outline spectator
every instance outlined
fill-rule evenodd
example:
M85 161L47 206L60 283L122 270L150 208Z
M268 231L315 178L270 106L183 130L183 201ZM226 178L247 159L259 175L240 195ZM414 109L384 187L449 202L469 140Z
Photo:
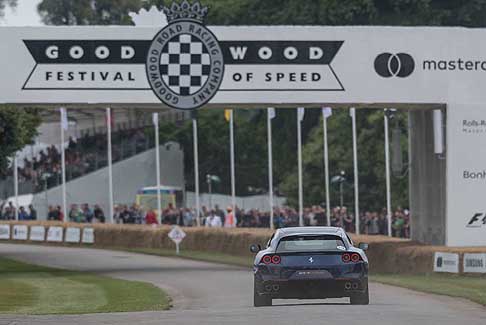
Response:
M183 225L187 227L188 227L193 225L194 216L190 209L189 208L185 208L184 210L183 208Z
M48 215L47 219L50 221L58 219L56 217L56 216L55 212L52 206L49 206L48 209Z
M367 213L370 218L367 223L368 231L367 233L371 235L378 235L380 232L379 222L378 217L376 213L372 214L368 212Z
M130 213L133 215L134 223L137 224L142 224L143 222L143 214L141 210L137 204L133 204L130 209Z
M206 217L206 221L205 226L207 227L218 228L222 227L223 224L220 216L216 214L216 212L215 211L211 211L211 212L207 218Z
M29 207L29 219L32 220L37 220L37 212L34 208L32 204L30 204Z
M6 216L7 216L6 220L15 220L16 212L16 208L14 207L12 202L11 201L8 203L8 207L6 212Z
M145 217L145 223L148 225L158 225L158 222L156 214L154 210L152 209L148 211Z
M386 211L386 209L385 209L379 214L378 219L379 217L379 233L383 235L388 235L388 221ZM378 215L377 211L372 214L374 215Z
M393 222L392 226L394 234L394 237L403 237L403 232L405 224L405 221L401 212L399 211L398 210L395 214L394 222Z
M227 209L227 214L225 220L224 227L227 228L232 228L236 227L237 223L237 219L232 210L232 207L228 206Z
M96 222L103 223L105 223L105 217L104 212L99 205L96 204L94 207L93 215Z
M71 222L82 223L86 222L86 220L82 210L75 204L73 204L72 206L71 204L71 209L69 213L69 219Z
M93 211L92 212L88 205L89 204L85 203L82 208L82 212L84 216L85 222L90 223L93 221L94 216Z
M22 205L19 209L18 218L18 220L24 221L22 220L29 220L29 216L27 212L26 212L24 207Z
M121 214L121 207L119 205L115 205L114 207L114 211L113 220L116 224L122 224L123 222L123 220Z
M219 216L221 221L223 225L225 221L225 214L223 210L221 209L220 208L218 204L215 205L214 213L218 216Z

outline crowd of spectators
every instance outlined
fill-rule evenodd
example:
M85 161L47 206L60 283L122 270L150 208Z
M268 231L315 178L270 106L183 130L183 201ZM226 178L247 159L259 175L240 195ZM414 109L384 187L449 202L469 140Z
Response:
M387 212L385 208L378 212L372 211L365 211L360 214L360 233L372 235L388 235L388 227ZM270 225L270 213L254 209L247 210L237 209L236 216L236 227L251 227L268 228ZM409 210L399 207L391 214L391 225L392 235L395 237L410 238L410 214ZM355 218L353 214L348 212L347 207L336 207L331 210L330 219L330 226L340 227L344 228L347 232L355 233ZM274 208L274 224L275 228L291 227L299 225L299 213L295 209L288 207ZM328 226L327 211L320 206L313 206L304 209L303 214L303 221L305 226ZM226 213L217 206L213 209L209 210L205 207L202 208L202 219L204 225L210 227L216 225L226 225L225 218L232 211L229 207Z
M90 135L86 132L85 135L78 139L70 137L65 151L66 173L66 177L68 181L94 171L107 165L107 145L106 134L98 134ZM18 167L19 182L31 181L36 192L59 185L61 181L61 151L54 145L40 151L37 156L30 158L24 158L22 167ZM135 128L128 130L120 130L112 133L112 153L113 161L115 162L146 150L153 146L152 140L147 135L146 128Z
M235 216L230 206L225 211L217 205L212 210L204 206L201 209L201 225L207 227L235 227L266 228L270 227L270 213L254 209L245 210L237 208ZM116 206L114 218L116 223L135 224L158 224L156 212L152 210L144 212L138 205L129 206L125 205ZM388 235L388 225L386 209L377 212L366 211L360 214L360 233L372 235ZM161 223L167 225L194 226L196 222L196 213L194 209L184 208L176 208L170 205L162 211ZM408 210L398 207L392 214L391 227L393 237L410 238L410 214ZM288 207L274 208L274 228L290 227L299 225L299 214L295 209ZM355 217L344 207L337 207L332 210L330 217L331 226L342 227L349 232L355 232ZM304 226L328 226L326 210L318 205L304 209L303 218Z
M115 205L113 219L116 224L143 224L156 225L160 222L165 225L177 225L189 227L197 225L195 209L183 208L176 208L170 204L167 208L163 209L161 218L159 219L155 210L151 209L145 210L136 204L130 205ZM201 225L207 227L233 227L266 228L270 227L270 213L254 209L245 210L237 208L234 215L231 207L227 207L226 212L217 205L212 209L203 206L201 210ZM371 235L388 235L388 225L386 208L378 212L366 211L360 214L360 233ZM91 206L85 203L80 205L74 204L70 206L67 221L82 223L103 223L107 221L104 212L99 205ZM408 210L399 207L392 213L391 220L392 235L395 237L410 238L410 214ZM346 207L337 207L332 209L330 217L330 226L342 227L348 232L355 233L355 218ZM288 207L274 208L274 224L275 228L299 226L299 214L295 209ZM320 206L313 206L304 209L303 220L305 226L328 226L326 210ZM37 220L37 211L30 204L28 210L21 206L19 210L19 220ZM47 220L64 221L64 216L60 206L49 206ZM14 220L16 210L10 201L7 206L1 208L0 219L9 220Z
M11 201L7 203L0 204L0 220L14 220L17 213L17 210ZM18 220L37 220L37 212L32 205L29 205L27 210L24 206L20 206L18 212Z

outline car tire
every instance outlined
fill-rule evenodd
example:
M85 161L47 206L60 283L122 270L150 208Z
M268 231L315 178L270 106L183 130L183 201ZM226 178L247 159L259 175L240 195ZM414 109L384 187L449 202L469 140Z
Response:
M254 307L258 307L271 306L272 304L272 298L268 296L259 294L257 288L257 281L255 278L254 283Z
M356 294L350 297L350 301L351 305L369 305L369 293L368 286L366 286L366 290L362 293Z

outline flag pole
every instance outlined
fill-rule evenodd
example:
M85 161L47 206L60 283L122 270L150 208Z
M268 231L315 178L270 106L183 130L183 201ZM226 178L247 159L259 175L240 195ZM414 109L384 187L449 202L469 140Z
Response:
M14 218L17 222L18 221L19 211L19 200L18 181L18 169L17 152L15 152L14 155L13 163L14 173L14 186L15 206L15 214Z
M196 211L196 222L198 227L201 226L200 213L200 209L199 178L199 174L198 139L198 131L197 124L196 111L193 111L193 116L192 120L193 128L193 136L194 158L194 165L195 189Z
M272 125L271 121L275 115L274 108L267 108L267 129L268 151L268 170L269 176L268 174L269 188L269 196L270 218L270 229L274 229L274 216L273 205L274 207L273 198L273 172L272 137Z
M236 220L236 201L235 180L235 165L234 144L234 112L232 108L230 111L230 149L231 171L231 182L232 200L232 204L233 220Z
M113 196L113 186L112 163L112 150L111 127L111 108L106 108L107 133L107 150L108 162L109 194L109 204L110 222L114 224L114 214L113 207L114 209Z
M303 192L302 169L302 150L301 127L301 122L303 118L303 112L304 108L298 108L297 120L297 124L298 158L298 178L299 212L299 226L304 226L303 213Z
M388 236L392 237L391 212L391 195L390 172L390 168L389 145L389 121L387 113L389 113L385 108L384 121L385 145L385 158L386 180L386 192L387 214L387 221L388 225L387 226Z
M331 108L323 108L323 134L324 156L325 178L326 201L326 209L327 225L330 226L331 224L331 220L330 213L331 215L330 197L329 174L329 169L328 150L327 127L327 119L331 113ZM324 111L328 110L329 112Z
M153 121L155 129L155 145L156 163L157 193L157 205L158 217L159 225L162 221L162 213L161 202L160 179L160 160L159 127L159 122L158 113L153 113Z
M65 130L68 129L68 125L67 112L65 108L60 108L61 120L61 160L62 182L62 205L64 218L63 222L67 222L68 217L67 214L67 204L66 183L66 174L65 151L65 145L64 147L65 139Z
M354 184L355 206L355 228L356 234L360 234L359 205L359 193L358 170L357 147L356 121L356 115L355 108L351 108L350 113L352 120L353 155L354 175Z

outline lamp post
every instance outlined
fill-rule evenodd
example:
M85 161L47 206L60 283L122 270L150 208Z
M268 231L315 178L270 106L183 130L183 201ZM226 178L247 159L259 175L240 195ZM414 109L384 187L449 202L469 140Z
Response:
M331 178L331 183L339 183L340 199L340 207L343 207L344 205L344 183L346 180L345 175L345 171L343 170L341 170L339 175L336 175ZM330 209L330 207L326 207L328 208L329 211Z
M209 208L211 211L212 207L212 182L220 182L220 178L216 175L212 175L208 174L206 176L206 181L208 185L209 201Z
M48 206L49 208L48 195L48 179L52 176L51 174L46 172L41 175L41 179L44 183L45 200L46 208L46 213L48 214L49 211ZM66 216L65 217L66 219Z
M346 179L345 178L345 171L342 170L340 173L340 181L339 179L340 185L340 207L343 207L344 205L343 200L344 202L343 195L343 185Z

